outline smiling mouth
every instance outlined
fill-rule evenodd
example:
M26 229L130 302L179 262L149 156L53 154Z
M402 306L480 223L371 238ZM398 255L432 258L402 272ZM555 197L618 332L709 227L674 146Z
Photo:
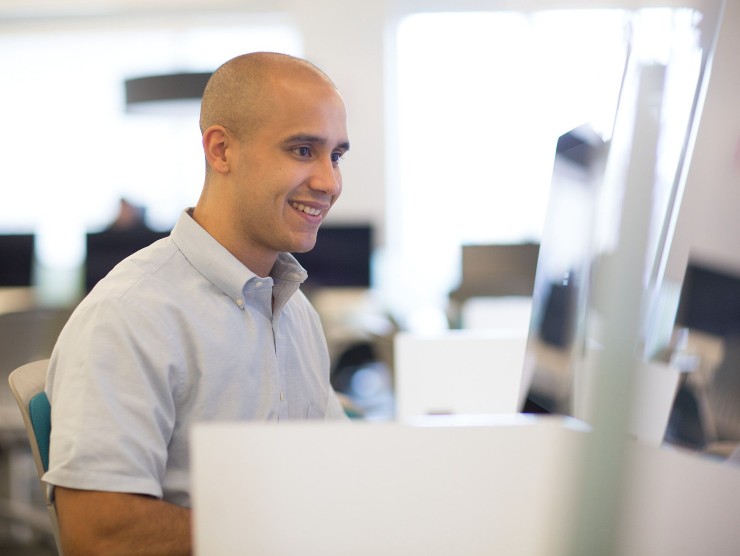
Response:
M316 216L320 215L323 212L319 209L306 206L300 203L295 202L291 202L290 205L294 208L309 215Z

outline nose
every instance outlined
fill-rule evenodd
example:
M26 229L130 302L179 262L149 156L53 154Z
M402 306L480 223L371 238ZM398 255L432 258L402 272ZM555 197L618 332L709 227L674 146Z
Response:
M341 172L338 166L329 158L317 161L313 168L308 184L311 189L322 192L332 197L336 197L341 193L342 187L342 179Z

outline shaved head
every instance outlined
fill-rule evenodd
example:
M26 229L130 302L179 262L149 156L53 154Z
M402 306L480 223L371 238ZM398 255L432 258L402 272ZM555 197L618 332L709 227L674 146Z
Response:
M218 68L208 82L203 94L199 124L202 133L212 125L221 125L243 140L252 132L259 127L272 108L273 90L276 83L289 78L325 83L335 89L335 85L325 73L308 61L284 54L265 52L258 52L238 56L228 61Z

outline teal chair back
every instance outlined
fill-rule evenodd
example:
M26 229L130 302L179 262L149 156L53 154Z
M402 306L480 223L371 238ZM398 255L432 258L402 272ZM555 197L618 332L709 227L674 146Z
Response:
M39 455L44 472L48 471L49 463L49 452L51 428L51 407L47 396L45 392L40 392L31 398L29 405L29 415L38 448Z
M51 524L51 528L59 554L62 555L56 509L46 485L42 480L44 473L48 470L49 462L51 423L51 407L45 391L46 374L49 360L45 359L24 365L18 368L11 373L8 379L11 390L18 404L30 445Z

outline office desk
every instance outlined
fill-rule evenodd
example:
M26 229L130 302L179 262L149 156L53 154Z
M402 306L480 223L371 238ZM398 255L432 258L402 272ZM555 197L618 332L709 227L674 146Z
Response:
M37 305L36 294L35 289L30 287L0 287L0 314L26 310L33 308Z

